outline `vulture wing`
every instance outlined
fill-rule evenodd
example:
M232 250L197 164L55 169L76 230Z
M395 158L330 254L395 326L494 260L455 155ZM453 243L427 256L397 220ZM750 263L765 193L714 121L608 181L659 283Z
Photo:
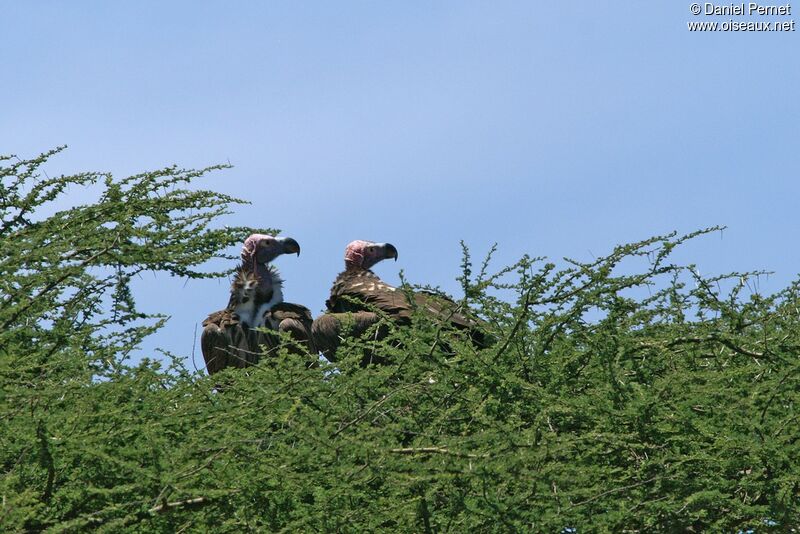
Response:
M485 332L487 325L479 319L472 318L461 312L462 306L450 299L440 294L427 291L414 292L414 297L416 305L441 321L448 322L455 327L469 332L473 342L479 347L485 347L491 344Z
M344 335L355 337L360 337L373 325L379 321L377 314L367 311L356 311L358 312L326 313L314 320L312 327L312 338L315 346L328 360L333 362L337 361L336 352ZM387 332L378 330L375 335L379 338L384 337Z
M330 297L326 303L329 311L337 313L368 311L372 307L384 312L396 322L406 325L410 320L412 310L404 293L385 283L377 276L369 270L355 271L345 271L338 276L332 288Z
M258 343L258 333L240 322L238 315L228 308L210 314L203 322L203 331L201 337L201 347L208 374L213 374L227 367L245 367L257 363L259 356L257 351Z
M285 302L274 304L264 317L264 323L280 331L287 332L302 346L304 346L307 353L314 355L317 351L312 341L312 327L313 319L310 310L302 305Z
M458 328L470 329L478 326L478 322L466 316L459 312L460 306L452 300L440 294L426 291L414 292L415 302L417 306L434 315L440 318L448 321Z

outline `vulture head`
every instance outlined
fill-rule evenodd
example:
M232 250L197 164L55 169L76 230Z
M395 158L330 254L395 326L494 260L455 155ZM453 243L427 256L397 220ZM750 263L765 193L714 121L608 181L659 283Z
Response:
M300 251L300 247L297 241L288 237L276 237L264 234L252 234L245 241L241 253L241 257L245 266L252 266L252 270L255 271L257 265L264 265L269 263L277 257L283 254L290 253L296 253L299 257Z
M356 240L347 245L345 253L345 265L347 270L362 269L369 269L377 263L384 259L391 258L397 260L398 254L397 250L391 243L378 243L360 240Z

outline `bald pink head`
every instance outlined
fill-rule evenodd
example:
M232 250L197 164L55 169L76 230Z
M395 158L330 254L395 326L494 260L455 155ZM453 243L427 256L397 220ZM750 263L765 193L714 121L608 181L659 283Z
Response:
M358 269L369 269L377 263L386 258L394 258L396 261L398 256L397 249L389 243L377 243L369 241L359 240L355 240L348 244L345 251L345 265L347 270Z
M255 264L266 264L270 262L280 255L287 253L300 253L300 247L296 240L288 237L280 238L265 234L251 234L245 241L242 248L241 255L242 260L245 266L253 266L253 271Z

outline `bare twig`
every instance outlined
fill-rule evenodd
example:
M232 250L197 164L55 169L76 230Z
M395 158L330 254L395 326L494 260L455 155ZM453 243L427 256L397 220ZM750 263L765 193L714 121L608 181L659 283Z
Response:
M209 502L207 498L201 496L194 498L181 501L167 502L153 507L148 510L151 514L167 512L172 509L177 508L202 504Z
M419 448L401 448L389 449L389 452L394 453L407 455L424 454L441 454L464 458L488 458L490 454L477 454L463 453L439 447L423 447Z
M611 489L603 492L583 501L577 503L573 503L570 507L576 507L584 505L599 499L607 495L621 492L641 486L662 478L673 478L671 477L654 476L646 480L625 486Z

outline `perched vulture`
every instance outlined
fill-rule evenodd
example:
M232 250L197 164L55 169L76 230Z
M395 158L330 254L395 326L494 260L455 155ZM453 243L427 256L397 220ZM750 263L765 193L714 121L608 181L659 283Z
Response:
M246 239L241 252L242 261L231 285L229 303L225 309L210 314L203 322L203 331L201 337L201 346L208 373L213 374L227 367L244 367L257 363L260 355L260 344L275 345L277 338L257 332L254 328L263 327L289 332L299 343L307 346L309 353L315 353L310 343L312 318L308 309L300 305L283 302L282 286L283 281L270 262L282 254L300 252L299 244L292 238L279 238L262 234L253 234Z
M459 306L450 300L429 292L414 292L414 305L408 301L406 293L384 282L369 269L384 259L398 257L397 249L391 244L358 240L350 243L345 249L345 270L337 276L326 304L328 311L313 322L312 333L315 346L330 360L335 361L337 349L341 340L342 331L346 329L354 336L360 336L379 320L378 314L371 310L379 310L400 325L410 324L414 307L419 307L458 328L469 330L478 344L482 344L483 335L477 328L479 323L456 311ZM379 330L374 333L377 338L385 336L387 332Z

